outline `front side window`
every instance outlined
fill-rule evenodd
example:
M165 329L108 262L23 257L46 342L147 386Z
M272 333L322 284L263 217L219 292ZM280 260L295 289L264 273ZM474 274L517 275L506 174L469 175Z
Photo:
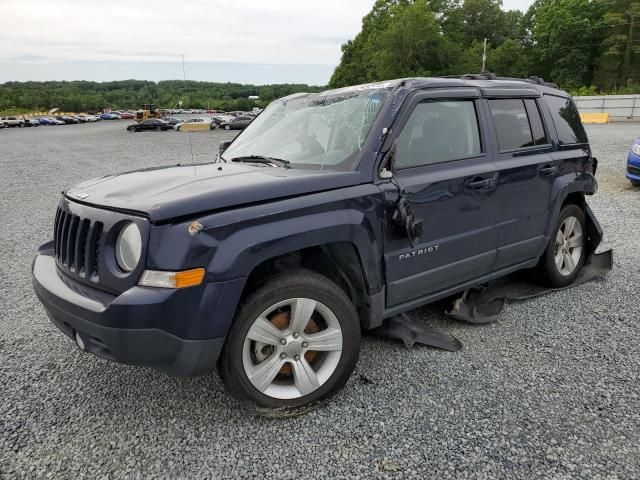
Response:
M563 145L579 144L588 142L587 136L581 121L577 108L571 99L568 98L545 94L544 97L550 110L556 129L558 135L559 143Z
M243 157L256 155L286 160L295 168L351 170L362 148L372 126L383 104L390 92L389 88L356 88L318 94L301 95L274 101L255 120L238 118L234 122L250 121L249 125L225 151L223 159L227 161Z
M473 100L439 100L421 103L417 105L409 118L397 140L396 146L395 167L400 168L407 168L438 163L477 156L482 153L477 116Z

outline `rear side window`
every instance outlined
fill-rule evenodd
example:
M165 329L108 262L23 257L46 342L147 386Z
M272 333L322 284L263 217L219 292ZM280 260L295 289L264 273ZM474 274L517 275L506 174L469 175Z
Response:
M431 101L418 104L412 113L398 138L395 162L397 168L407 168L478 156L482 152L481 147L477 116L473 100L445 100L443 101Z
M545 94L544 97L550 109L557 133L560 145L567 145L584 143L588 143L587 135L581 122L578 110L572 100L568 98Z
M525 105L535 145L543 145L548 144L548 140L544 128L540 113L535 99L529 98L524 100Z
M498 143L501 151L510 151L535 145L523 99L496 99L489 100L489 104L498 139Z

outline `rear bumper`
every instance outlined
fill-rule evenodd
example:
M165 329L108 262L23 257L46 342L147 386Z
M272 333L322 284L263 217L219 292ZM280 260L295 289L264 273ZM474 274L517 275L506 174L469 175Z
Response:
M84 350L111 361L154 368L175 376L191 376L208 373L214 369L222 349L231 318L218 318L211 309L223 293L231 294L227 284L209 284L188 294L178 290L136 287L116 296L79 283L59 272L50 243L42 246L33 263L32 279L35 292L53 322L61 331L74 340L77 334L84 345ZM185 338L167 329L173 323L189 333L191 338ZM204 321L208 324L206 329L209 334L202 337L204 331L199 324Z

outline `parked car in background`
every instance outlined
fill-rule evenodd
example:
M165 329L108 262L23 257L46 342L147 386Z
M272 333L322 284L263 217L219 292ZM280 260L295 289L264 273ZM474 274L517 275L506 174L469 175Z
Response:
M25 122L23 118L15 116L7 116L5 117L0 117L0 123L1 123L6 127L24 127Z
M167 123L162 120L158 119L148 119L138 123L132 124L127 127L127 131L131 132L150 131L166 131L169 127Z
M81 114L76 116L80 121L82 123L98 122L99 118L98 116L85 114Z
M231 120L220 124L219 127L228 130L242 130L246 128L254 119L253 117L249 116L239 116Z
M103 120L115 120L120 119L120 116L117 114L113 112L109 112L107 113L103 113L99 115L100 119Z
M39 126L39 122L37 119L33 119L25 118L24 121L24 126L27 127L37 127Z
M640 186L640 138L636 139L629 152L627 162L627 172L626 176L634 186Z
M224 114L222 115L216 115L211 118L211 123L216 125L218 128L221 124L232 121L236 117L229 115Z
M76 124L80 123L79 120L71 116L56 116L55 119L61 121L65 124Z
M40 117L38 120L39 124L42 125L48 126L52 125L56 125L56 121L52 118L48 117Z
M177 125L184 123L184 120L174 117L163 117L161 120L165 121L167 123L168 127L172 129Z
M207 118L192 118L176 125L175 128L178 131L180 131L184 125L202 124L205 123L210 124L210 120Z
M120 114L120 119L128 119L130 120L135 119L135 114L134 114L130 112L124 112Z

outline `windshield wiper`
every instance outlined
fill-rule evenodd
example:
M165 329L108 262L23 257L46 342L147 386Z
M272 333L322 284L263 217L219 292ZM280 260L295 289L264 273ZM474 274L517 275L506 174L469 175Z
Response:
M248 155L246 156L242 156L231 159L232 162L236 162L259 163L286 168L290 168L290 162L286 160L270 157L259 155Z

